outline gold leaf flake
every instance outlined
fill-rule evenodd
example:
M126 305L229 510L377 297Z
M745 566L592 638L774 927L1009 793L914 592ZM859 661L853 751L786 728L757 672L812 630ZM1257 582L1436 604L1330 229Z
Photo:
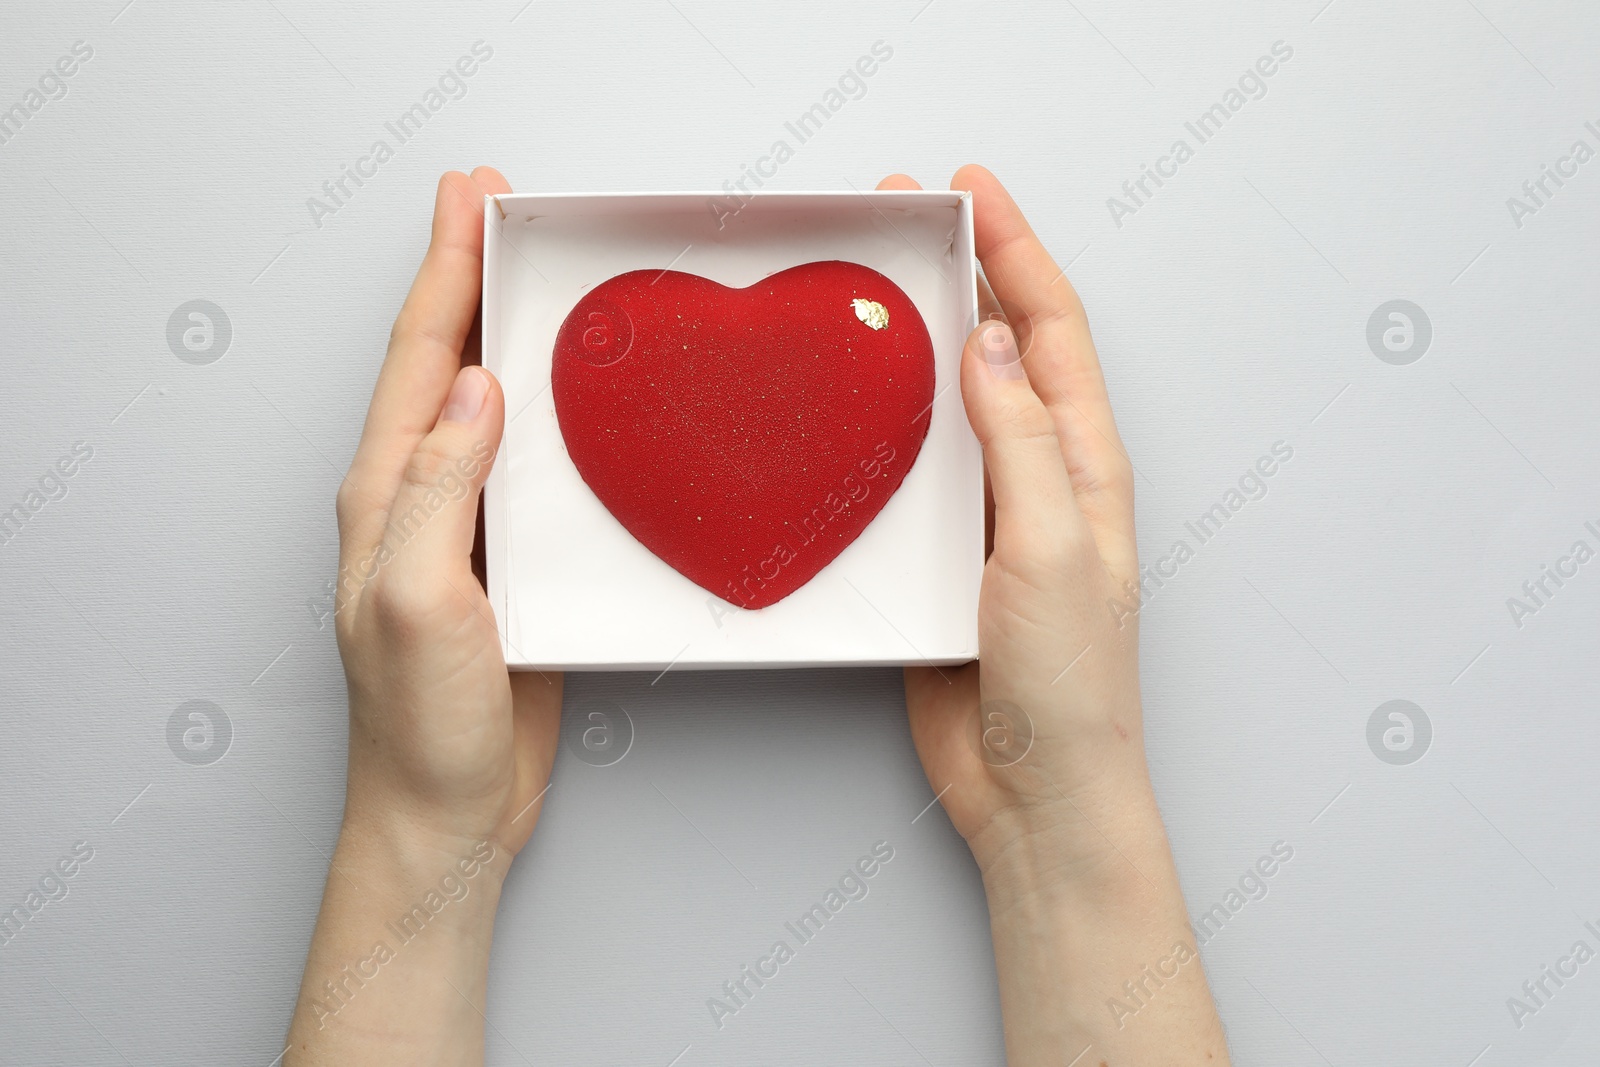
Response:
M859 298L852 301L856 315L860 320L874 330L881 330L887 327L889 319L887 308L882 304L874 301Z

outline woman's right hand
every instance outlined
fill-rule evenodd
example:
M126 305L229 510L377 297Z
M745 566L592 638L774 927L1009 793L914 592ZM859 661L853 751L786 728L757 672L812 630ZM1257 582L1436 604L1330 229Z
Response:
M912 667L904 672L911 733L931 786L972 851L985 880L1005 1021L1009 1064L1072 1063L1093 1047L1093 1063L1226 1063L1227 1052L1198 957L1145 763L1138 675L1138 568L1133 509L1133 468L1116 430L1104 379L1080 299L997 178L981 167L967 166L951 182L973 196L976 248L988 286L988 318L969 336L960 365L966 415L983 449L992 501L992 546L982 577L978 617L980 661L957 668ZM916 188L914 181L895 175L879 188Z

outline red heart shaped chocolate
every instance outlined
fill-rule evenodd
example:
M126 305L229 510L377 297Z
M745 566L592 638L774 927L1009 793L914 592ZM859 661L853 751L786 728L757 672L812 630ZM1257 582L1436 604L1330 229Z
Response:
M786 269L744 289L729 288L700 276L674 271L634 271L608 279L579 300L558 331L552 361L553 398L561 432L577 471L607 509L645 547L693 582L735 605L754 609L774 604L806 583L856 539L899 487L919 452L931 418L935 374L931 337L910 298L884 275L858 264L826 260Z

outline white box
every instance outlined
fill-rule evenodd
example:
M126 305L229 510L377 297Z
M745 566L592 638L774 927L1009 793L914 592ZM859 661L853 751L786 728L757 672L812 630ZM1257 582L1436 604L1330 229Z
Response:
M484 498L488 591L511 669L639 669L954 664L977 656L977 603L984 553L982 459L959 396L959 360L966 336L978 321L971 196L962 192L878 191L870 192L757 192L738 203L721 193L510 194L485 199L482 364L502 381L508 425ZM788 267L831 258L860 263L884 274L904 290L921 312L933 342L936 376L931 422L920 453L902 485L858 538L802 588L772 606L753 611L736 608L680 575L636 540L591 492L566 453L549 387L555 332L584 292L630 269L671 268L742 288Z

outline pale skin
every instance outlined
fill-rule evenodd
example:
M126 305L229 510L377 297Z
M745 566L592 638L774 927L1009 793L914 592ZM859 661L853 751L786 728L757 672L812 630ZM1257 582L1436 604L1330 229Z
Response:
M990 913L1008 1060L1012 1067L1228 1064L1228 1052L1195 946L1145 762L1138 681L1133 479L1080 300L1000 183L983 167L963 167L950 187L972 192L988 319L967 339L960 391L985 457L992 500L992 542L979 602L980 665L905 670L910 731L930 784L981 870ZM506 671L489 604L470 562L479 494L504 428L504 396L491 375L469 364L481 274L482 197L511 191L499 172L486 167L440 179L430 247L394 328L355 458L338 497L342 568L336 627L350 698L347 805L282 1062L288 1065L482 1064L488 960L499 890L510 863L536 826L558 739L561 676ZM392 925L422 903L431 917L415 931ZM908 176L892 175L879 188L918 188Z

